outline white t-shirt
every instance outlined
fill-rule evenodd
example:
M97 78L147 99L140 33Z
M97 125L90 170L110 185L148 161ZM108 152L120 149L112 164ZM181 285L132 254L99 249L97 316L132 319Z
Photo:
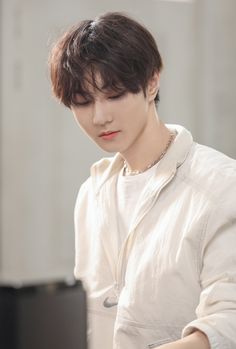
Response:
M145 186L155 171L157 164L144 172L136 175L124 176L123 173L123 169L120 171L117 182L117 196L116 194L117 202L117 215L119 234L119 241L120 247L127 236L129 232L130 224L132 220L135 209L141 194Z

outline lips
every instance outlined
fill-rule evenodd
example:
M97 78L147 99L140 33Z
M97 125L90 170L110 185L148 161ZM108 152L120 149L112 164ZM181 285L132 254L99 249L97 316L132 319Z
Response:
M111 140L115 138L120 131L106 131L104 132L103 132L98 136L104 140Z
M100 132L99 137L101 137L113 134L120 132L118 131L105 131L101 133Z

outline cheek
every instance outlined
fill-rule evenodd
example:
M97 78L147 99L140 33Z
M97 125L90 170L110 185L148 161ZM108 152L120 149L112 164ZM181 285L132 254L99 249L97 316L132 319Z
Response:
M80 125L79 118L77 114L73 109L72 112L74 119L78 125Z
M86 132L88 132L90 127L89 126L89 118L87 118L81 115L76 114L78 113L73 112L73 115L76 122L78 126Z
M142 95L137 95L125 106L123 110L128 114L130 118L136 118L134 117L141 118L147 111L147 103Z
M129 106L131 107L127 109L126 120L127 120L127 124L133 124L134 129L135 128L139 128L141 125L141 124L145 123L145 122L147 118L147 112L144 104L142 103L137 103L137 104L133 106Z
M93 131L92 133L92 128L90 127L89 126L86 122L80 120L78 121L77 119L77 123L82 130L88 135L92 135Z

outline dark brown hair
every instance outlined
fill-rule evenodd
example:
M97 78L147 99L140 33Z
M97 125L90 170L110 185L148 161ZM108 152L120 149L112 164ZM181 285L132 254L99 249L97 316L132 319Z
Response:
M68 107L72 105L75 99L75 95L79 94L86 98L90 97L88 88L89 84L101 90L126 91L137 93L142 89L144 94L149 80L155 72L160 72L162 68L162 60L155 41L149 31L140 24L134 20L121 13L114 12L105 14L93 20L86 20L73 27L63 35L53 47L49 59L49 64L53 93L62 103ZM98 73L103 84L100 88L96 84L95 76ZM155 98L156 104L159 99L159 92Z

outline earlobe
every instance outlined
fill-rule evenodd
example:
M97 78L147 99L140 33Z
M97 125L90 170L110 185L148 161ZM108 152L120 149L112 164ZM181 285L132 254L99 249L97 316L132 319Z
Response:
M159 90L160 82L160 74L159 72L155 72L149 81L147 89L147 94L150 102L154 100Z

